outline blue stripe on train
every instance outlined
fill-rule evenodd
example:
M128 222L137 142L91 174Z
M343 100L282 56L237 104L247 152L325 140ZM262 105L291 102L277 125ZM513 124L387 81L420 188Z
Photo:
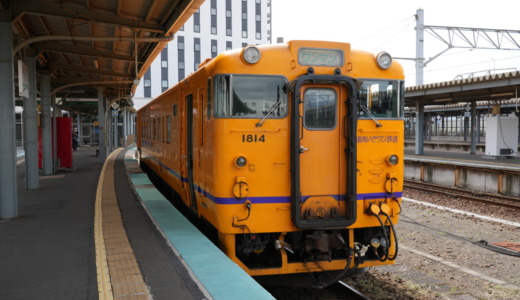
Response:
M216 204L220 204L224 205L231 204L239 204L243 203L248 200L256 204L290 203L291 197L289 196L258 197L248 197L243 199L239 199L232 197L216 197L212 195L200 187L196 185L195 186L196 191L209 199ZM397 192L392 194L390 193L373 193L357 194L356 200L365 200L382 199L394 196L398 198L402 197L402 192ZM183 182L188 182L188 178L182 177L179 173L168 167L164 164L155 158L151 158L154 160L162 167L174 176ZM344 195L327 195L332 197L338 201L345 201ZM302 199L304 203L310 196L303 196Z

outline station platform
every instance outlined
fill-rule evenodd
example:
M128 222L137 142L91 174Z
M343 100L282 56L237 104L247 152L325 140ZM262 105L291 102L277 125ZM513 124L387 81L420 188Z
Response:
M74 171L62 171L50 176L40 176L40 188L36 190L24 190L23 162L18 165L18 195L19 217L11 220L0 220L0 299L240 299L275 299L246 273L229 259L196 229L154 188L133 157L134 149L119 149L113 152L104 163L95 156L95 147L81 147L74 154Z
M471 154L468 152L457 150L450 151L442 150L428 150L424 149L423 155L416 155L413 147L405 147L404 172L404 177L408 180L426 182L444 186L455 187L471 191L495 194L502 194L506 196L516 197L520 197L520 187L518 183L520 179L520 157L497 157L487 156L483 153Z
M451 150L451 151L439 149L440 150L430 150L424 149L423 155L415 155L415 147L405 147L405 159L435 160L464 164L462 163L480 164L493 168L494 166L503 167L501 166L516 168L520 169L520 156L512 157L497 157L487 156L483 153L470 154L469 151Z

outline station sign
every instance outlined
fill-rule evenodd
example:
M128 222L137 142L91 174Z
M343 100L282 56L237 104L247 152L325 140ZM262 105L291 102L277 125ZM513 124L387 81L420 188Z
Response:
M68 101L64 101L63 106L74 107L95 108L97 108L97 102L93 102L75 101L70 101L66 100Z
M22 97L29 98L29 82L28 67L26 63L22 60L18 60L18 81L19 95Z

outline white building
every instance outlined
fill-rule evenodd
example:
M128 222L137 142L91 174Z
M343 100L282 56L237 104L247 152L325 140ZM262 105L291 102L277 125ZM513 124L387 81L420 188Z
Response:
M142 79L133 98L135 107L138 109L196 70L199 64L207 58L211 58L224 51L243 47L250 44L258 45L271 43L271 0L206 0L197 12L188 20L180 31L176 34L174 38L155 60Z

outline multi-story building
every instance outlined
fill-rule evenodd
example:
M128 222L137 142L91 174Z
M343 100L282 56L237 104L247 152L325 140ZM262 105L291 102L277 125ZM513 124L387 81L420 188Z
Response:
M208 58L212 58L227 50L238 48L251 44L259 45L271 43L271 0L206 0L197 12L186 22L181 30L177 32L174 38L155 60L144 76L134 96L134 102L137 109L166 90L196 70L201 62Z

